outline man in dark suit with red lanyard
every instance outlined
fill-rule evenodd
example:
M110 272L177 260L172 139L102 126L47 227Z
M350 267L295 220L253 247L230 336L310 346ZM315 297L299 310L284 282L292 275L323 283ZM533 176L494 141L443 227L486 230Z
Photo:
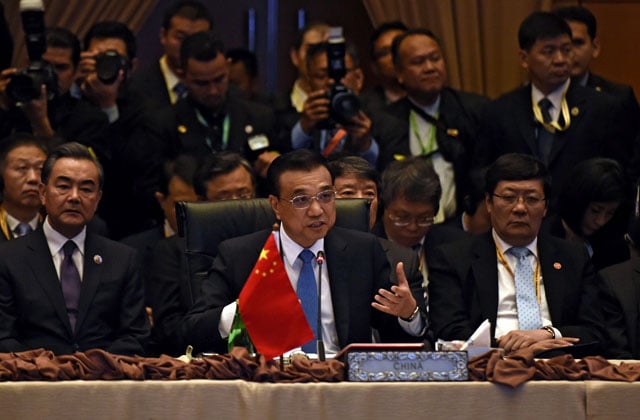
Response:
M55 149L48 157L43 167L40 196L48 214L41 228L30 234L0 245L0 352L18 352L42 347L57 354L66 354L98 348L117 354L142 355L149 332L148 320L144 310L143 286L136 268L135 253L133 249L87 231L86 225L93 216L102 195L103 173L101 167L86 147L76 143L66 143Z

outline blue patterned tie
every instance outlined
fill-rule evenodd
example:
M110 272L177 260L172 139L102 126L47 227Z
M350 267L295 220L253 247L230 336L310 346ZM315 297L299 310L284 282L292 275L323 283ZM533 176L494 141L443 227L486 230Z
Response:
M317 287L312 262L315 257L309 249L305 249L299 254L298 258L302 260L303 264L297 284L297 294L299 298L307 320L316 338L317 336L317 322L318 300ZM317 353L316 343L315 339L308 342L302 346L302 350L307 353Z
M31 227L28 223L22 222L18 224L14 230L15 234L16 233L17 237L21 237L26 235L31 232L32 232L32 228Z
M530 263L527 258L530 252L528 248L524 247L511 247L508 252L518 258L514 275L515 279L516 293L516 299L519 327L520 330L530 330L540 328L542 325L539 306L534 285L534 274Z
M80 296L81 284L80 276L77 268L72 258L74 252L76 248L76 244L73 241L69 240L63 245L64 258L60 270L60 280L67 311L72 329L72 331L75 331L76 322L78 311L78 305Z

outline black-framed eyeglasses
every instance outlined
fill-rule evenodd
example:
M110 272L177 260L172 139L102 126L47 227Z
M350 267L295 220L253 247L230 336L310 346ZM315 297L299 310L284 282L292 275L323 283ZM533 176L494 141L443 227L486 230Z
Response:
M518 195L510 194L502 195L493 193L492 196L499 198L501 200L506 204L511 205L516 205L521 199L525 205L529 207L533 207L537 206L546 201L546 198L541 198L536 196L530 195Z
M313 195L298 195L289 200L280 197L280 199L287 201L292 204L293 207L297 209L305 209L309 207L314 199L320 204L328 204L335 201L336 191L334 190L325 190Z
M419 227L424 228L432 226L434 222L435 218L428 216L421 216L417 217L411 216L397 216L390 213L389 212L388 216L391 221L395 226L400 227L404 227L409 226L413 221Z

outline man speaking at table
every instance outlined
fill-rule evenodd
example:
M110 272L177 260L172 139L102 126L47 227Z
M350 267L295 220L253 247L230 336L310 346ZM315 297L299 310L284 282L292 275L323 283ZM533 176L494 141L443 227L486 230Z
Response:
M270 203L280 223L279 229L273 232L269 229L226 241L219 246L219 253L208 278L203 284L202 296L186 317L181 329L186 344L192 344L197 351L212 351L223 353L227 352L227 340L237 308L235 302L261 253L263 246L272 234L293 289L296 291L314 338L301 346L305 352L315 353L316 339L320 333L328 353L334 353L351 342L371 342L371 327L378 329L382 342L419 341L426 328L424 301L419 293L412 294L401 263L395 268L398 276L398 285L391 287L389 263L376 238L370 234L334 227L336 213L333 180L324 158L311 150L301 149L278 157L268 169L268 180L271 190ZM321 277L321 323L317 319L317 282ZM273 335L280 334L289 327L285 323L271 326ZM326 261L319 269L317 258L320 250L326 255Z
M0 245L0 352L15 352L41 348L52 351L57 355L97 348L116 354L142 355L149 332L148 321L144 309L143 287L135 266L135 251L130 248L87 231L86 226L93 216L102 195L103 175L101 167L87 148L79 143L65 143L54 150L45 161L41 175L40 198L48 214L42 226L30 234Z
M595 275L586 250L583 245L539 234L540 225L546 213L550 186L548 172L542 163L532 156L521 154L506 154L497 159L486 173L486 206L491 218L492 231L469 240L447 244L437 249L430 263L430 311L432 327L436 337L448 340L466 340L485 319L490 319L492 337L496 337L498 345L508 352L535 345L535 349L544 350L544 339L550 347L567 346L578 342L585 345L596 342L602 346L604 333L600 314Z

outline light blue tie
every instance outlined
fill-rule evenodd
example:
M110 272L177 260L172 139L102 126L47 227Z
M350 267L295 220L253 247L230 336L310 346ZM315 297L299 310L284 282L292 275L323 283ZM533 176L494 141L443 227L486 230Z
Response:
M511 247L508 252L518 258L514 275L515 279L516 293L516 299L519 327L520 330L530 330L539 328L542 326L539 306L534 285L534 274L530 263L527 258L530 252L528 248L524 247Z
M303 264L297 284L297 294L300 300L307 320L314 333L314 337L317 337L317 323L318 301L317 287L312 262L315 257L309 249L305 249L299 254L298 258L302 260ZM315 338L302 346L302 350L307 353L316 353L317 351Z

